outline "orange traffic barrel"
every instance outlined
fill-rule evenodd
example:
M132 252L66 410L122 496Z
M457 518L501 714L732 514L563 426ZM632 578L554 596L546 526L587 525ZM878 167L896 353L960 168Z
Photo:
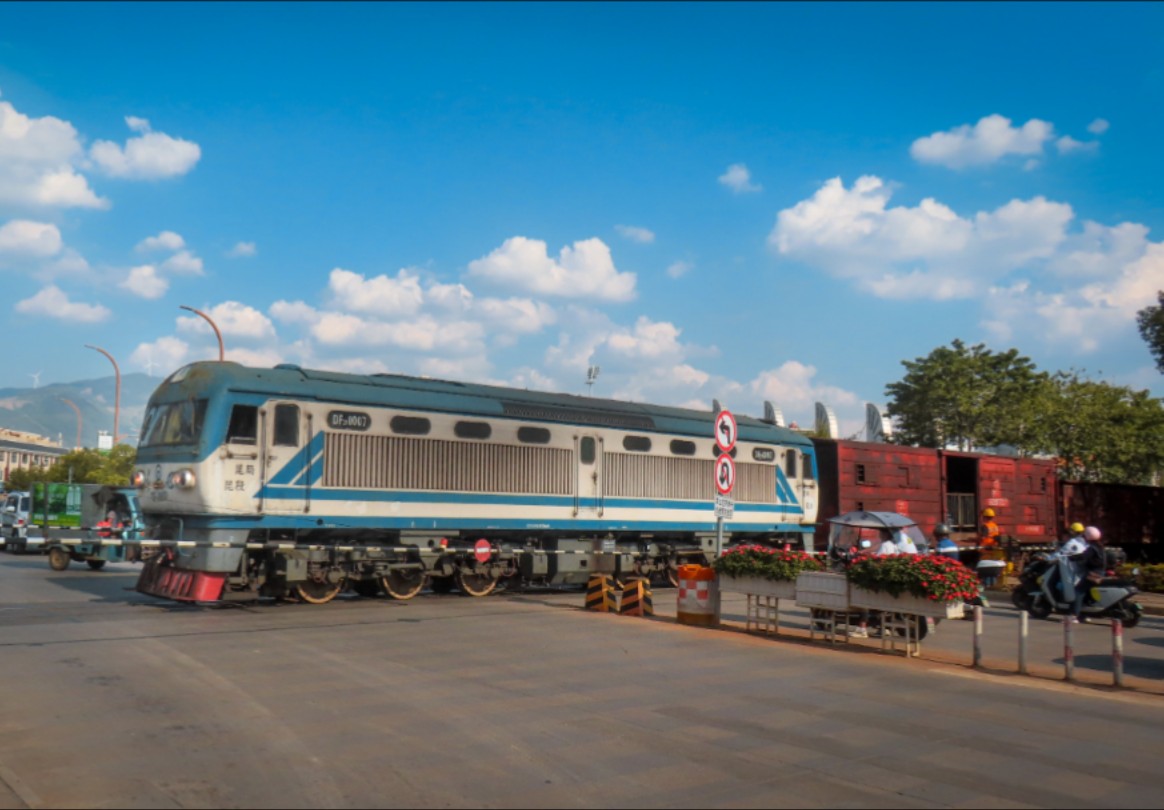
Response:
M720 595L715 571L709 567L701 565L680 565L678 571L677 622L683 624L711 627L717 627L720 622Z

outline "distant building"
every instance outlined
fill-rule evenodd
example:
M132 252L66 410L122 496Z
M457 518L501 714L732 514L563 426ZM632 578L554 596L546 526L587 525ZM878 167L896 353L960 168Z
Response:
M32 468L36 469L51 467L57 460L69 451L63 446L39 435L0 427L0 471L6 484L12 471Z

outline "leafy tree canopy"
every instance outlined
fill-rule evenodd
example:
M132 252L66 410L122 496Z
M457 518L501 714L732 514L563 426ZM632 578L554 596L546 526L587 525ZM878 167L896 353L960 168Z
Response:
M28 490L33 482L65 482L105 484L119 486L127 486L136 460L136 448L121 443L106 454L94 449L81 449L65 454L48 469L20 469L11 471L7 485L9 491Z
M1137 322L1140 333L1156 360L1157 369L1164 374L1164 291L1158 291L1158 304L1149 306L1137 313Z

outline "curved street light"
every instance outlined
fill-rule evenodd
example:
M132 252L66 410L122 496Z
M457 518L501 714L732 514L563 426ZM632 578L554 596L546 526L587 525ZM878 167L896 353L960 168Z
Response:
M80 409L75 403L68 399L63 397L59 397L60 400L68 405L76 412L77 420L77 427L76 440L74 448L76 450L81 448L82 435L82 414Z
M115 372L116 383L115 392L115 415L114 420L113 443L115 447L118 443L119 435L120 396L121 386L121 377L119 368L117 362L110 353L99 347L85 343L86 348L92 349L101 353L107 357L113 365Z
M206 313L191 307L184 305L180 305L180 309L186 310L192 312L206 320L213 329L217 339L219 348L219 360L221 363L224 359L224 346L221 333L215 322Z

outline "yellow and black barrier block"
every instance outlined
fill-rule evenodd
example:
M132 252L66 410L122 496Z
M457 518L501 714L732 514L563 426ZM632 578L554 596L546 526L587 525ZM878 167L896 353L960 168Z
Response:
M588 582L585 609L600 612L617 612L616 600L610 576L605 574L595 574L590 577Z
M622 592L619 609L620 615L637 616L654 616L652 597L648 581L644 579L636 579L627 582Z

